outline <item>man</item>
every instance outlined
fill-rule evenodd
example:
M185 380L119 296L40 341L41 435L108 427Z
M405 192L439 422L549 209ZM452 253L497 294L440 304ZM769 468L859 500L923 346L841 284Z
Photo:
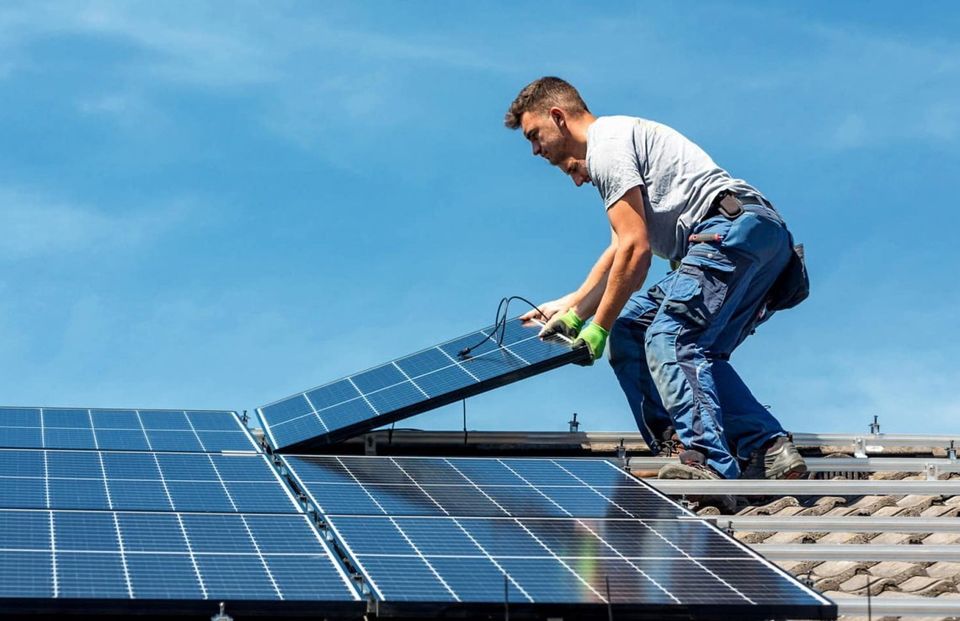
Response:
M569 175L578 187L591 182L600 192L612 230L612 240L578 289L523 316L547 321L541 336L562 333L590 349L591 363L602 355L609 335L611 363L646 441L656 453L675 432L683 446L678 465L664 466L660 478L734 479L742 476L776 478L800 476L807 468L777 420L756 400L728 362L729 355L768 313L765 302L769 291L793 254L791 238L780 216L758 190L720 169L703 150L673 129L648 120L623 116L594 117L574 87L557 77L543 77L523 88L504 117L507 128L521 128L533 151ZM640 291L654 254L680 265L648 291Z

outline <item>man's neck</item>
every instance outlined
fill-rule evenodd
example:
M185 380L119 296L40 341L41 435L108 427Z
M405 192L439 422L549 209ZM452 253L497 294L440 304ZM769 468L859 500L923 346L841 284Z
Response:
M568 120L567 124L570 135L576 147L577 152L576 157L583 160L586 156L588 129L596 120L595 116L589 113L585 113L577 118Z

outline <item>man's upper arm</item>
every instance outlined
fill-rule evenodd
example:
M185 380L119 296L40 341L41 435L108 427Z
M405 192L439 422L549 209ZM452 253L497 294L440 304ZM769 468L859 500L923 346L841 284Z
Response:
M649 243L644 212L644 205L641 187L637 186L626 191L621 198L613 203L607 211L614 238L619 245L630 244L643 251L649 250Z
M599 137L591 146L588 163L588 170L592 181L600 193L605 208L609 209L629 191L645 184L639 165L633 133L625 131L621 128L613 134Z

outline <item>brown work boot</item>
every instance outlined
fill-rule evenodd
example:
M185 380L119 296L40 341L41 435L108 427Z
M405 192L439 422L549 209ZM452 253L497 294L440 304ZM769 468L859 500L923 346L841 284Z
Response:
M658 474L658 479L711 480L723 480L721 476L706 464L706 456L695 450L684 450L679 455L679 463L666 465L661 468Z
M802 477L807 471L807 467L802 457L788 436L779 436L765 444L762 448L752 454L748 463L740 477L746 479L794 479Z
M706 456L695 450L685 450L680 453L679 463L663 466L658 475L658 479L711 480L725 480L722 476L706 464ZM727 494L701 494L691 495L686 495L687 500L703 505L715 506L726 513L734 513L737 509L737 502L734 496Z

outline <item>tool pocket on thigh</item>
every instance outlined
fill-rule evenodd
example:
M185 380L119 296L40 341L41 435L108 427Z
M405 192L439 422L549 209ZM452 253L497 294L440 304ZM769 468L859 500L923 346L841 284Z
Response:
M726 299L730 278L733 268L712 261L710 265L695 264L688 255L680 266L673 286L663 302L664 312L684 327L703 329L708 327Z

